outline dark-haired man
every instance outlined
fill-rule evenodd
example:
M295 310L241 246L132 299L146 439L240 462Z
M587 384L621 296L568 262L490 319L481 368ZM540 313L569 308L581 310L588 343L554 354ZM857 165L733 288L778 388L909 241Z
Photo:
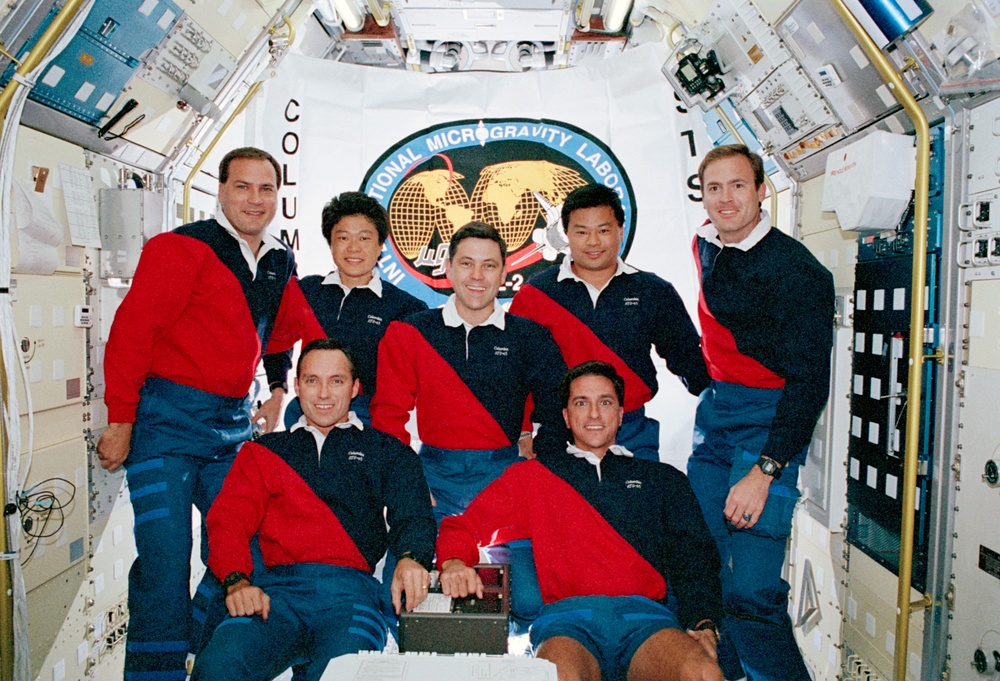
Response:
M298 680L317 681L333 656L384 648L389 618L404 607L410 611L426 598L435 531L428 491L415 453L391 436L363 426L349 406L360 389L351 354L337 340L323 339L306 344L300 356L295 384L304 414L290 431L269 434L242 447L207 517L210 548L209 566L224 586L229 617L217 628L210 643L196 659L192 678L210 681L266 681L295 665ZM393 609L384 602L382 589L370 574L387 547L398 559L391 585ZM258 571L252 579L251 538L257 535L267 571Z
M788 583L781 577L797 492L797 477L829 389L834 293L832 276L801 243L772 227L770 215L760 208L766 194L762 159L742 145L725 145L711 150L700 164L699 175L708 222L698 229L693 246L702 284L699 306L703 350L713 385L701 397L696 416L693 454L688 463L688 475L722 555L722 582L727 614L719 654L728 677L766 681L806 681L810 678L796 643L787 610ZM732 658L733 643L742 663L742 671Z
M562 222L569 244L569 255L522 286L512 301L511 312L537 321L550 330L568 366L595 358L612 364L625 379L628 398L619 442L640 458L657 459L659 455L659 422L646 416L644 406L657 392L656 368L650 356L653 348L666 362L668 369L681 379L691 394L697 395L710 383L700 351L698 335L682 302L672 285L660 278L627 265L619 256L624 238L624 212L618 194L603 185L593 184L578 188L568 195L562 207Z
M451 239L446 267L454 292L443 308L420 313L390 325L379 348L378 390L372 403L373 426L410 443L406 425L414 406L421 447L420 456L433 499L436 520L461 512L482 489L518 459L528 395L534 399L533 420L541 424L533 447L538 453L561 449L566 438L558 404L558 385L565 368L556 345L544 327L532 321L506 314L496 297L505 276L506 245L495 228L482 222L472 222L459 229ZM530 617L535 605L522 604L520 585L530 579L530 554L520 549L512 554L514 587L512 610L517 617Z
M590 361L570 369L560 384L564 418L574 441L564 452L511 466L470 504L462 515L444 519L438 538L437 557L443 591L451 596L482 595L482 584L472 567L478 559L479 546L529 537L533 544L544 605L530 632L536 655L556 664L559 678L597 681L601 679L719 681L723 678L716 662L717 624L722 615L718 554L686 478L671 466L635 458L614 440L624 415L625 383L609 363ZM676 610L666 604L668 585L676 597Z
M204 612L192 610L189 589L192 503L205 515L240 445L252 435L248 396L263 348L278 351L291 347L298 339L322 337L322 331L311 318L295 279L295 265L290 248L265 231L274 216L281 174L276 160L263 150L248 147L230 151L220 162L217 218L188 224L150 239L144 248L132 284L114 318L105 354L106 399L109 425L98 443L100 463L111 472L125 465L135 518L134 531L138 555L129 573L129 640L126 648L125 679L159 673L161 679L184 679L186 654ZM199 588L206 594L213 590L207 581Z
M389 231L388 214L377 200L360 192L343 192L325 205L322 215L322 232L330 247L336 269L324 277L316 275L302 278L299 285L317 321L328 337L338 339L355 354L361 389L351 408L365 425L371 425L369 402L376 389L378 345L391 322L427 308L426 304L381 278L376 266ZM271 387L284 387L290 365L289 353L265 356L264 362ZM297 400L293 400L286 408L284 422L289 428L302 414ZM263 415L266 420L265 430L270 431L275 425L280 404L271 403L273 410Z

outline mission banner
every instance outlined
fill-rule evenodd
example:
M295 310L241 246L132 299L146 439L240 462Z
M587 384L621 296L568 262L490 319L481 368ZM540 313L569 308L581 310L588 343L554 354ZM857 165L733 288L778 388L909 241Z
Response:
M696 174L698 160L711 146L698 113L685 111L660 72L667 51L661 46L645 46L587 65L556 71L504 74L477 72L430 74L356 66L289 55L250 110L247 142L269 150L281 164L283 185L273 232L294 247L300 276L329 273L333 262L320 230L321 207L339 192L358 189L379 200L390 213L391 232L378 265L382 278L437 307L452 293L443 268L451 235L469 220L481 220L496 226L508 244L507 277L499 296L507 302L532 275L558 262L568 250L559 215L566 194L584 184L599 183L614 189L626 209L622 256L630 265L664 276L675 285L694 317L697 295L690 243L694 228L704 220ZM647 409L661 423L662 459L683 462L690 450L694 401L658 359L660 392Z

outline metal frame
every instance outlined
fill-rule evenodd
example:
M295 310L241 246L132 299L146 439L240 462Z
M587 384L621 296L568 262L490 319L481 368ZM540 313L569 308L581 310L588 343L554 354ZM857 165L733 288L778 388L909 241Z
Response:
M930 607L929 596L914 602L910 602L913 549L913 535L920 432L922 368L924 359L922 343L918 342L923 337L926 267L929 172L929 127L925 116L898 73L868 35L842 0L834 0L835 7L912 121L915 127L917 168L915 181L913 262L911 285L911 306L907 414L904 467L902 486L903 499L894 659L894 678L898 681L905 681L908 649L909 620L912 612Z
M938 388L938 410L934 417L939 426L934 447L939 454L934 461L935 493L931 496L930 527L931 540L928 550L927 588L932 604L925 617L921 678L926 681L946 678L949 673L949 624L952 617L952 572L955 523L956 485L961 469L961 446L958 435L960 410L964 403L964 368L968 362L968 291L966 271L958 266L959 215L967 189L968 157L967 130L969 111L961 108L945 125L950 134L945 138L944 217L939 297L941 330L939 341L945 352L945 365Z

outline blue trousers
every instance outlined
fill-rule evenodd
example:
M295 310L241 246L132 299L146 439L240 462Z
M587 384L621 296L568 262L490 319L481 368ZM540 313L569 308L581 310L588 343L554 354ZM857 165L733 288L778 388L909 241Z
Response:
M332 658L365 650L381 650L386 643L387 613L378 582L368 574L355 569L332 565L300 564L275 566L256 579L257 585L270 597L270 611L266 621L259 617L227 617L216 629L209 644L196 659L191 681L268 681L294 665L296 680L318 681Z
M781 577L794 508L799 495L797 484L798 471L805 459L806 450L796 453L771 485L764 512L751 529L737 530L725 519L723 513L730 488L747 474L758 459L766 441L781 390L759 389L721 382L714 382L701 396L696 415L693 453L688 463L688 476L719 549L722 560L721 580L726 614L719 649L720 663L726 678L740 678L745 670L748 681L809 681L809 676L794 637L791 621L787 613L789 584Z
M195 596L200 605L192 605L189 582L192 541L192 504L204 515L217 494L241 443L251 437L249 400L222 397L158 378L149 378L142 388L129 456L124 465L135 517L134 528L137 556L129 572L129 632L126 646L125 675L126 681L184 681L186 674L186 657L189 650L196 650L202 637L201 626L207 604L221 593L216 579L208 572ZM203 530L202 559L206 561L208 551Z
M530 642L535 651L547 639L559 636L571 638L586 648L599 664L603 679L610 681L626 681L628 669L636 652L653 634L665 629L681 629L675 611L669 607L641 596L585 596L566 598L544 606L540 615L531 627Z
M636 458L659 461L659 433L660 425L658 421L646 416L644 407L623 414L623 421L616 438L616 443L631 451Z

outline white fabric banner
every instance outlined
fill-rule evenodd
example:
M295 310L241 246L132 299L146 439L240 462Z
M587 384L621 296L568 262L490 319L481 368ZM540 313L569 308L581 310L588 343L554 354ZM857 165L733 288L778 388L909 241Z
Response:
M500 295L511 296L522 280L550 263L560 245L545 236L545 204L559 207L566 191L585 182L602 182L618 191L626 208L626 262L671 280L696 318L697 288L691 248L693 229L704 220L695 175L699 159L711 146L699 112L685 113L660 70L667 54L663 46L647 45L589 65L562 70L511 74L479 73L428 74L356 66L289 55L251 111L247 132L251 142L273 153L283 168L284 184L273 232L294 244L300 276L328 273L333 263L319 227L322 206L339 192L362 189L382 201L393 217L393 236L379 265L383 277L435 305L450 291L432 271L434 258L454 228L473 218L508 224L501 228L512 254L508 261L530 265ZM681 466L690 452L695 401L658 358L660 392L646 410L661 422L661 459ZM395 196L412 196L416 185L421 202L415 217L399 212ZM526 212L511 188L521 190L535 179L537 203ZM439 178L460 179L457 195L433 194Z

